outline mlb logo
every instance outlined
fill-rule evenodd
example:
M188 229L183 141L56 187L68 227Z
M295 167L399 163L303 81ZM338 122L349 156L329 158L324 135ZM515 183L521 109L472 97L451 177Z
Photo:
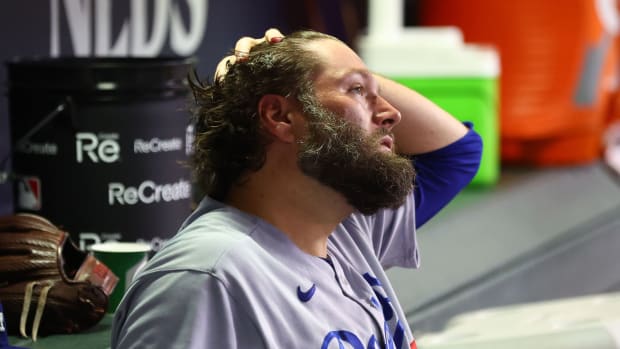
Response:
M17 181L17 204L19 208L29 210L37 211L41 209L41 180L37 177L23 177Z

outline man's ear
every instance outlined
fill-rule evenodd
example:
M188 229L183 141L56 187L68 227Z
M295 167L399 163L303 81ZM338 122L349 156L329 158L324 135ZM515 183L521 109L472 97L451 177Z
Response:
M281 141L291 143L295 141L295 136L293 132L291 113L295 111L294 105L289 100L282 96L273 94L270 94L262 96L258 103L258 113L265 130L272 134Z

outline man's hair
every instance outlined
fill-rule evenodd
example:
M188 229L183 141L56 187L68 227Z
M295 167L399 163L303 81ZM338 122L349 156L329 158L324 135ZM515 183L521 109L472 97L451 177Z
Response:
M196 134L191 162L195 179L204 193L217 200L224 201L231 187L243 180L244 173L258 170L263 166L266 155L266 147L272 139L262 128L258 112L258 103L263 95L274 94L296 99L301 102L312 98L314 94L312 82L315 74L321 63L317 56L305 47L309 41L324 39L337 39L328 35L312 31L299 31L287 36L278 44L262 43L253 47L247 60L230 65L227 74L208 85L197 82L190 83L196 102L193 111L193 118Z

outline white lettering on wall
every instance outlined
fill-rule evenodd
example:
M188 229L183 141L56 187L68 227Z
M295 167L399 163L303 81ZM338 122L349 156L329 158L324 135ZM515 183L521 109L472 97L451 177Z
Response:
M61 51L62 38L61 31L61 12L63 10L74 56L141 56L150 57L159 55L165 46L167 37L169 37L169 48L178 55L191 55L197 50L203 39L207 21L208 1L204 0L131 0L129 17L123 21L117 36L113 38L113 0L50 0L50 53L53 58L67 53ZM180 6L187 6L189 18L183 18ZM149 12L149 6L154 7ZM153 18L147 18L151 13Z
M158 54L164 46L168 29L169 4L169 0L157 1L154 4L152 23L152 30L149 40L148 23L146 16L133 16L131 23L131 52L138 53L145 56L153 56ZM135 0L131 2L131 13L147 13L148 8L146 0Z
M115 134L103 134L97 135L93 133L85 132L76 133L76 161L81 164L84 160L85 156L95 163L103 162L104 163L112 163L118 161L120 157L120 146L117 140L119 135Z
M110 206L119 205L154 204L153 203L178 201L191 198L191 183L181 178L178 182L172 183L158 184L151 180L146 180L136 186L128 186L119 182L111 182L108 186L108 202Z
M203 0L186 0L189 7L190 17L190 24L188 32L184 31L184 26L180 11L177 4L172 8L171 17L171 47L176 54L184 55L188 55L194 52L202 40L203 33L206 26L207 14L206 8L207 2Z
M122 56L127 55L128 37L127 20L123 21L122 28L119 35L114 44L112 44L112 7L111 0L96 0L95 3L96 7L95 28L96 37L95 44L95 56Z
M71 36L71 40L75 56L88 56L91 50L91 20L92 16L91 7L92 0L78 0L74 1L68 0L64 0L63 3L69 29ZM56 56L60 55L60 13L58 0L51 0L51 27L50 32L52 36L51 41L51 55Z

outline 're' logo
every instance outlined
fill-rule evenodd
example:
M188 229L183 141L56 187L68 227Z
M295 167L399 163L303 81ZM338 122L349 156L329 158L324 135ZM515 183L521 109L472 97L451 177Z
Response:
M106 163L112 163L118 161L120 157L120 146L118 142L118 134L102 134L98 135L88 132L81 132L76 134L76 161L81 164L85 159L89 159L92 163L97 163L101 162Z
M18 206L22 209L33 210L37 211L41 209L41 183L39 178L35 177L23 177L17 181L17 202Z
M305 291L302 291L301 287L299 285L297 288L297 295L300 301L304 302L305 303L309 301L314 295L316 291L316 286L314 283L309 290Z

